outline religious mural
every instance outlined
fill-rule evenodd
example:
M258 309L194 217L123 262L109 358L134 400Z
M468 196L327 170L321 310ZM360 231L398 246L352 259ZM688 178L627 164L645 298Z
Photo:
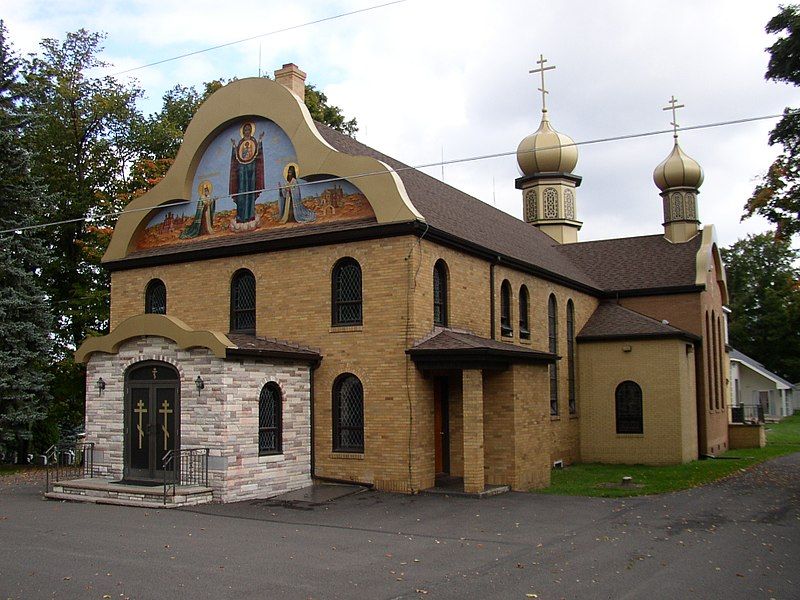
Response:
M137 249L147 249L160 246L187 243L211 237L239 235L276 228L300 227L318 223L375 218L374 212L363 193L351 183L325 174L303 175L290 139L274 122L262 118L246 118L227 127L215 138L202 155L193 179L193 196L188 204L168 207L156 212L137 240Z

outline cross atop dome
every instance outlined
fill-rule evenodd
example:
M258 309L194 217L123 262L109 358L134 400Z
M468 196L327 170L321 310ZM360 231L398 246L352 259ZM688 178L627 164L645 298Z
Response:
M672 122L670 123L673 127L673 136L677 141L678 135L677 131L679 126L677 122L676 113L677 109L683 108L686 106L683 104L677 104L678 101L675 98L673 94L668 102L671 106L664 107L661 109L665 111L670 110L672 111Z
M540 73L541 75L541 87L537 88L542 94L542 112L547 113L546 102L546 94L548 94L545 84L545 71L556 69L555 65L549 66L544 65L549 61L540 53L540 58L536 61L540 68L530 70L529 74Z

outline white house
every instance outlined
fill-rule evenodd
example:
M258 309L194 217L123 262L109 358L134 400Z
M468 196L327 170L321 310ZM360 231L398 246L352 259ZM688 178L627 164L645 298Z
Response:
M730 379L732 407L762 407L765 419L779 419L793 414L794 408L793 390L794 386L788 381L773 373L760 363L735 349L730 350L730 362L731 374Z

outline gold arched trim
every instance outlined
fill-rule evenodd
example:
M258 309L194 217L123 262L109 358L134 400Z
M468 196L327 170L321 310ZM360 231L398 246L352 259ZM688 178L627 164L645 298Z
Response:
M273 121L283 130L293 143L299 163L305 175L324 174L348 178L366 195L379 223L401 222L424 219L411 202L400 178L388 165L372 157L347 155L336 150L321 137L307 109L300 99L283 86L265 78L248 78L232 82L211 95L200 107L188 127L175 161L162 181L147 193L129 203L117 223L111 241L103 258L103 262L123 259L133 248L134 240L151 219L155 209L164 204L190 199L193 178L203 153L221 130L231 122L242 117L262 117Z
M112 332L104 336L87 338L75 353L75 360L79 363L85 363L93 352L101 352L109 354L116 354L123 343L131 339L144 336L157 336L172 340L182 349L200 347L209 349L219 358L225 358L227 349L237 347L225 335L219 332L193 330L178 318L166 315L148 314L141 314L129 318L120 323Z

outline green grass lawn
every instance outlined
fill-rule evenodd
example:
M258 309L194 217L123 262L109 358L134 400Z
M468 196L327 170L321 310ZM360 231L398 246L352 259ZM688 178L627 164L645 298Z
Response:
M800 415L795 415L775 424L767 425L767 444L765 448L733 450L723 454L724 458L700 460L686 464L665 466L588 464L576 464L560 470L553 469L551 479L551 486L537 492L548 494L608 497L624 497L668 492L684 489L711 482L774 457L800 451ZM623 476L631 476L640 487L630 488L608 487L620 483Z

